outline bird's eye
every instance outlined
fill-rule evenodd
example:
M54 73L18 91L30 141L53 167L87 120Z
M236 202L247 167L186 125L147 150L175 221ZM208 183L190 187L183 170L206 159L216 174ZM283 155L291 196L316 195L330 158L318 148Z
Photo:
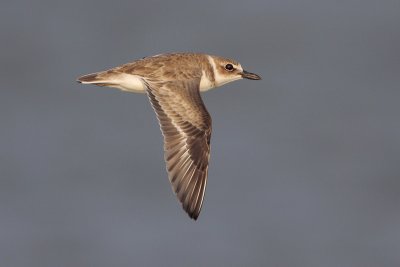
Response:
M225 67L226 70L231 71L234 69L233 65L231 64L227 64Z

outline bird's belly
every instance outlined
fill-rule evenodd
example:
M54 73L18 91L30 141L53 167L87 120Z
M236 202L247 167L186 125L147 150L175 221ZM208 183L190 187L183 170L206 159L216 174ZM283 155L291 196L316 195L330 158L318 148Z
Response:
M141 77L136 75L126 74L122 74L118 75L118 83L111 87L115 87L124 91L139 93L145 93L146 91L146 87Z

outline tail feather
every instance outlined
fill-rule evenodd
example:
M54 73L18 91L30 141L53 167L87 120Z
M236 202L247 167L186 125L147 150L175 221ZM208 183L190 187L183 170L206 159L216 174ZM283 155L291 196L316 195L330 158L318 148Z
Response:
M99 86L110 86L112 87L116 85L115 83L116 82L111 79L112 75L111 76L112 72L108 71L104 71L106 72L100 72L89 74L82 76L77 79L77 82L84 84L93 84Z
M93 83L95 84L101 81L101 73L91 73L93 74L89 74L79 77L77 80L77 82L82 83L89 83L87 84Z
M119 72L112 69L111 70L105 71L84 75L78 78L77 82L84 84L91 84L99 86L103 86L117 88L121 90L126 91L141 93L145 93L145 87L143 83L141 78L134 75Z

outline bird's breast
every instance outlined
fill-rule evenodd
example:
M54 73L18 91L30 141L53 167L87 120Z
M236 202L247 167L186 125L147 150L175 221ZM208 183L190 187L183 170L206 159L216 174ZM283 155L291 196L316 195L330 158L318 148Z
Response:
M199 87L199 88L201 92L210 90L211 89L215 87L215 82L211 81L207 76L204 70L203 69Z

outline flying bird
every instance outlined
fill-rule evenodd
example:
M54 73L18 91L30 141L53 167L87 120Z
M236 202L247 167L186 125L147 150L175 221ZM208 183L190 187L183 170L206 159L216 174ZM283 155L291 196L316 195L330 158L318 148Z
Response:
M164 156L169 179L174 192L181 203L183 208L192 219L196 220L200 214L206 186L210 153L211 124L211 118L201 98L200 93L236 80L243 79L258 80L262 79L259 75L243 70L240 63L234 60L216 56L198 53L170 53L147 57L111 69L90 74L79 77L77 81L84 84L93 84L99 86L113 87L127 92L146 93L157 116L164 139Z

